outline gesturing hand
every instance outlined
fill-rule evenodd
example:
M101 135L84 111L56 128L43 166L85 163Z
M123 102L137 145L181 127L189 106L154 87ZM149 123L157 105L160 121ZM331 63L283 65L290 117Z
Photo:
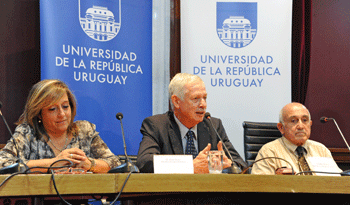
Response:
M209 173L208 162L208 150L209 152L211 148L211 144L209 143L197 156L193 161L194 169L194 173Z
M232 166L232 160L227 157L224 150L223 150L223 146L222 141L219 141L217 145L219 151L223 151L224 154L223 157L223 167L224 169Z

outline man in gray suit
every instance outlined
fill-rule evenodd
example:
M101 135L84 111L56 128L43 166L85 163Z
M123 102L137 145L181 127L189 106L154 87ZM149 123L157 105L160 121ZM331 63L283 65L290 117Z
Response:
M228 138L220 119L216 118L211 118L214 128L211 125L209 120L204 117L206 112L207 102L206 104L207 94L204 82L198 76L185 73L178 73L171 81L169 85L169 93L171 106L173 111L169 111L166 113L149 117L144 120L140 130L143 136L138 153L137 164L141 172L153 172L153 154L184 154L189 153L187 149L191 149L191 153L194 157L193 164L195 173L209 173L208 166L207 151L212 150L223 150L222 142L218 138L214 129L216 129L231 154L233 161L227 157L229 153L225 153L224 160L224 169L233 166L237 166L243 169L247 167L247 165L234 148ZM193 148L188 148L188 133L192 132Z

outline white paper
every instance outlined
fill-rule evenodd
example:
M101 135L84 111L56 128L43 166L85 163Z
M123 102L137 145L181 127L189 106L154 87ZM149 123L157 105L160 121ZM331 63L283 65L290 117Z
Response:
M308 157L308 162L311 169L313 171L327 172L340 173L340 169L339 168L333 159L328 157ZM342 176L339 174L340 175L335 174L317 173L316 174L316 175L321 176Z
M154 155L154 160L153 158L154 166L154 173L157 174L194 174L193 159L192 155Z

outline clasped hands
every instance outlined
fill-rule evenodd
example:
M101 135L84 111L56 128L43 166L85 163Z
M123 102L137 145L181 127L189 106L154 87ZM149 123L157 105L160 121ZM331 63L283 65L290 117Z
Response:
M70 160L74 165L72 166L75 168L81 168L85 170L89 170L91 167L91 162L88 158L83 151L77 148L70 148L72 149L67 149L62 151L55 159L57 160L64 159ZM69 162L67 161L61 161L63 162L59 162L54 165L55 167L69 164Z
M211 144L209 143L197 156L193 161L194 169L194 173L197 174L205 173L209 173L208 160L208 150L209 152L211 148ZM223 167L224 169L232 166L232 162L224 153L223 160ZM219 143L217 145L219 151L224 151L223 148L222 142L220 140Z

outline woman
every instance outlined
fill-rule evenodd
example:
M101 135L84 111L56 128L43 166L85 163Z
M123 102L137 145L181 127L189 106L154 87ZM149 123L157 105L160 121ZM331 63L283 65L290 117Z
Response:
M25 110L18 120L16 128L12 138L0 152L0 167L4 167L16 162L16 156L20 158L28 167L48 167L57 160L66 159L74 163L74 167L97 173L102 173L107 172L112 168L121 164L119 158L113 154L100 137L95 129L95 125L87 121L74 121L76 113L76 101L74 96L65 83L58 80L43 80L34 85L30 92L25 106ZM53 166L68 164L69 162L65 161L61 161ZM15 140L15 145L12 140Z

